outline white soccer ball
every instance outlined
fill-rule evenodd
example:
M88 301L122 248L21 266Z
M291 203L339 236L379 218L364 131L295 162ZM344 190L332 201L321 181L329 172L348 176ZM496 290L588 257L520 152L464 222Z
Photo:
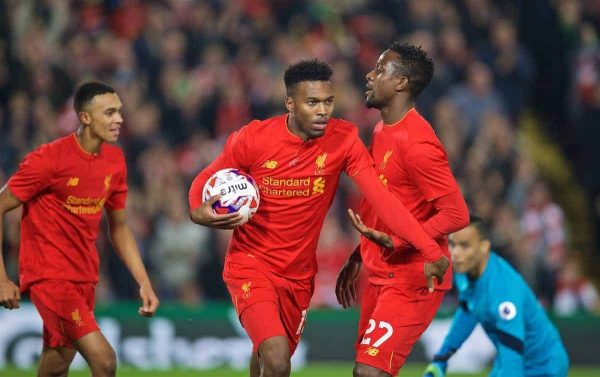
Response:
M247 222L257 211L260 201L260 195L257 185L252 177L237 170L239 169L229 168L220 170L213 174L207 181L203 189L203 200L206 201L210 198L216 195L221 195L220 199L215 202L212 206L215 213L219 214L240 213L244 218L242 224Z

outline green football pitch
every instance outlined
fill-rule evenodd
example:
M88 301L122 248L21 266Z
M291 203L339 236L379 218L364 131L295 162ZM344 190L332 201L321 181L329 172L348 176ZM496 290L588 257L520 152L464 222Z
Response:
M117 376L122 377L215 377L248 377L247 371L234 371L230 369L214 369L203 371L169 370L167 371L143 371L123 368L118 371ZM338 364L332 363L313 363L297 372L292 372L291 377L350 377L353 365L349 363L342 363ZM591 367L572 367L569 373L569 377L589 377L600 376L600 366L595 368ZM415 377L421 376L424 366L419 364L409 364L402 369L400 376ZM0 376L5 377L16 377L35 376L35 371L31 370L25 370L9 369L7 370L0 370ZM448 377L472 377L487 376L484 372L483 374L449 374ZM85 371L78 371L69 373L69 377L80 377L89 376L89 372Z

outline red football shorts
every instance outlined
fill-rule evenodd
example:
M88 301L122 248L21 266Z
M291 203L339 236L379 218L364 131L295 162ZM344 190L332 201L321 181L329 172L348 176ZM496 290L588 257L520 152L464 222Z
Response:
M389 374L394 377L403 365L413 346L430 324L434 317L440 305L446 291L435 290L432 294L425 288L402 285L379 286L368 283L362 296L360 316L358 330L358 339L356 345L356 362L372 366Z
M294 353L299 342L305 325L307 312L314 289L314 279L290 280L271 273L258 266L227 261L223 273L224 280L241 323L253 343L253 351L256 352L263 341L276 336L285 336L288 340L290 354Z
M95 298L95 283L75 283L67 281L46 280L35 283L29 287L30 299L36 307L43 321L43 338L44 346L55 348L60 347L74 348L72 342L88 334L99 330L93 311Z

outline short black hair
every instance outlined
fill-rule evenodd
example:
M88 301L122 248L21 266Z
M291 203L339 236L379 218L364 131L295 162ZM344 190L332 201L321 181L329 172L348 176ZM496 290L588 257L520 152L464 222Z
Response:
M411 98L416 99L419 95L430 83L433 77L434 67L433 61L427 55L427 53L419 47L405 43L395 42L388 47L388 49L395 52L400 56L401 64L396 66L397 71L408 78L409 87Z
M288 67L285 72L284 76L284 80L286 88L286 92L288 96L292 95L293 90L296 84L305 81L329 81L333 73L332 69L327 63L314 59L309 60L303 60Z
M490 236L489 227L486 221L482 218L476 215L472 214L470 214L470 222L469 226L474 226L477 231L479 235L482 240L489 240Z
M109 85L99 81L88 81L90 82L85 82L78 86L75 91L74 98L74 108L76 113L82 112L86 104L88 104L95 96L110 93L116 93L116 91Z

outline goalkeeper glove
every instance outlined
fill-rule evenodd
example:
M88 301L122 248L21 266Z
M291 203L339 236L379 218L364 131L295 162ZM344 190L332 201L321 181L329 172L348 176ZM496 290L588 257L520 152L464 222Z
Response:
M443 361L435 361L431 363L430 363L425 370L423 377L445 377L445 374L447 366L447 362Z

